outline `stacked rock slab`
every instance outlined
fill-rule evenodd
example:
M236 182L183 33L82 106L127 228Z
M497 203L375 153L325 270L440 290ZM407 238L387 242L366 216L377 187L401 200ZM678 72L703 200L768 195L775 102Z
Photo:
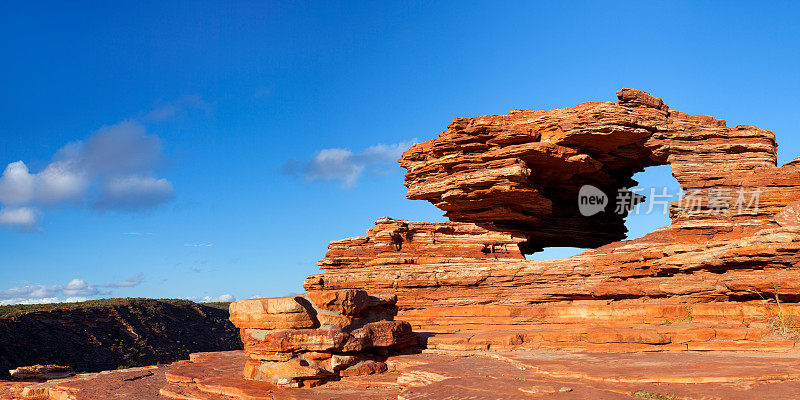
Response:
M232 303L230 307L230 319L241 331L241 336L248 359L244 371L244 378L267 382L287 387L314 386L335 377L377 373L386 371L386 365L383 361L391 350L398 350L416 344L416 338L407 322L393 320L397 312L395 296L371 296L362 290L341 290L324 292L310 292L300 296L244 300Z
M397 293L399 316L420 330L441 331L542 328L550 316L574 316L583 323L599 324L597 316L616 315L620 320L606 327L642 327L642 322L630 316L649 315L646 325L671 337L676 326L656 327L670 322L692 320L691 304L717 303L705 329L720 322L774 326L776 297L782 305L783 325L797 324L797 316L789 312L800 299L800 158L780 167L776 165L777 146L773 132L751 126L728 127L722 120L670 110L661 99L634 89L618 91L618 102L592 102L550 111L514 110L509 114L457 119L435 139L413 145L399 160L406 169L407 198L428 200L444 211L461 232L460 243L487 244L486 235L505 235L518 244L513 252L475 256L428 240L424 235L406 242L402 248L380 247L379 238L391 238L400 226L427 226L417 222L382 219L363 237L332 242L325 258L319 264L326 272L307 278L306 290L336 290L342 288L369 287L372 293ZM625 212L615 213L615 195L627 196L633 173L654 165L669 165L684 192L683 200L670 205L671 225L634 240L623 241ZM593 185L610 196L605 211L587 218L578 211L578 192L583 185ZM525 260L523 254L554 246L592 247L579 255L565 259L541 261ZM736 341L759 336L764 332L739 332ZM669 306L677 304L683 315L676 317ZM592 333L580 331L575 337L585 338ZM411 250L424 247L424 257Z

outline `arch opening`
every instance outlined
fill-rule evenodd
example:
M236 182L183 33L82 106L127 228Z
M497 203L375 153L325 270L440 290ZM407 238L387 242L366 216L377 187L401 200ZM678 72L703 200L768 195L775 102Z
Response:
M670 203L680 200L682 194L680 184L672 174L671 166L667 164L648 167L642 171L634 174L632 178L636 185L628 189L635 195L641 196L644 200L634 205L624 198L610 193L607 194L609 198L606 207L606 212L616 212L619 207L626 207L630 209L624 219L627 232L624 240L631 240L641 238L657 229L671 224L669 213ZM527 260L547 260L572 257L592 248L564 247L555 246L542 249L525 255Z
M670 203L680 200L682 195L680 182L673 176L671 166L667 164L645 168L642 172L634 174L633 178L638 184L630 190L637 194L644 196L644 201L633 208L625 218L625 225L627 229L626 240L631 240L643 237L657 229L671 224L669 213Z

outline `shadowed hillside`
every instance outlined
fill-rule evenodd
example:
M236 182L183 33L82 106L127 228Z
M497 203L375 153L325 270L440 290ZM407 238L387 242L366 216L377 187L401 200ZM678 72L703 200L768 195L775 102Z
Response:
M8 370L20 366L36 364L55 364L72 366L76 371L97 371L170 362L187 358L190 352L233 350L242 348L238 331L228 320L228 303L199 304L186 300L165 300L132 298L97 300L78 303L4 306L0 307L0 379L8 378Z

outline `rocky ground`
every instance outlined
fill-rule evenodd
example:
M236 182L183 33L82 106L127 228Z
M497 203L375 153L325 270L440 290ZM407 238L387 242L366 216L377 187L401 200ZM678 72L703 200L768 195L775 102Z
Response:
M493 400L506 399L625 399L640 398L665 399L715 399L733 400L800 398L800 353L729 353L701 352L679 353L599 353L544 351L486 352L430 352L392 357L389 362L390 371L384 374L345 378L314 388L279 388L268 383L244 380L241 374L247 357L240 351L192 354L192 360L167 365L80 375L72 378L44 383L0 383L0 399L62 400L115 399L155 400L172 399L194 400L357 399L367 398L376 400L449 399Z

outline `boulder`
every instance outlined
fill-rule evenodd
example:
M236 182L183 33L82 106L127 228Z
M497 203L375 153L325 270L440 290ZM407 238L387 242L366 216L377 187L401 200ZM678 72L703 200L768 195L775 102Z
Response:
M10 379L16 381L45 381L53 379L62 379L76 374L70 366L48 365L34 365L32 366L25 366L10 370Z
M362 290L343 289L331 291L313 291L300 296L266 299L251 299L231 304L231 321L241 329L241 337L248 360L244 369L244 377L250 380L263 381L284 387L317 386L329 379L341 376L369 374L386 371L386 364L381 361L392 351L396 351L416 344L416 337L408 323L394 320L397 310L395 305L397 298L392 295L373 296Z
M245 300L232 303L230 307L230 319L238 328L277 329L308 328L315 326L315 321L303 305L299 302L300 297L293 296Z

